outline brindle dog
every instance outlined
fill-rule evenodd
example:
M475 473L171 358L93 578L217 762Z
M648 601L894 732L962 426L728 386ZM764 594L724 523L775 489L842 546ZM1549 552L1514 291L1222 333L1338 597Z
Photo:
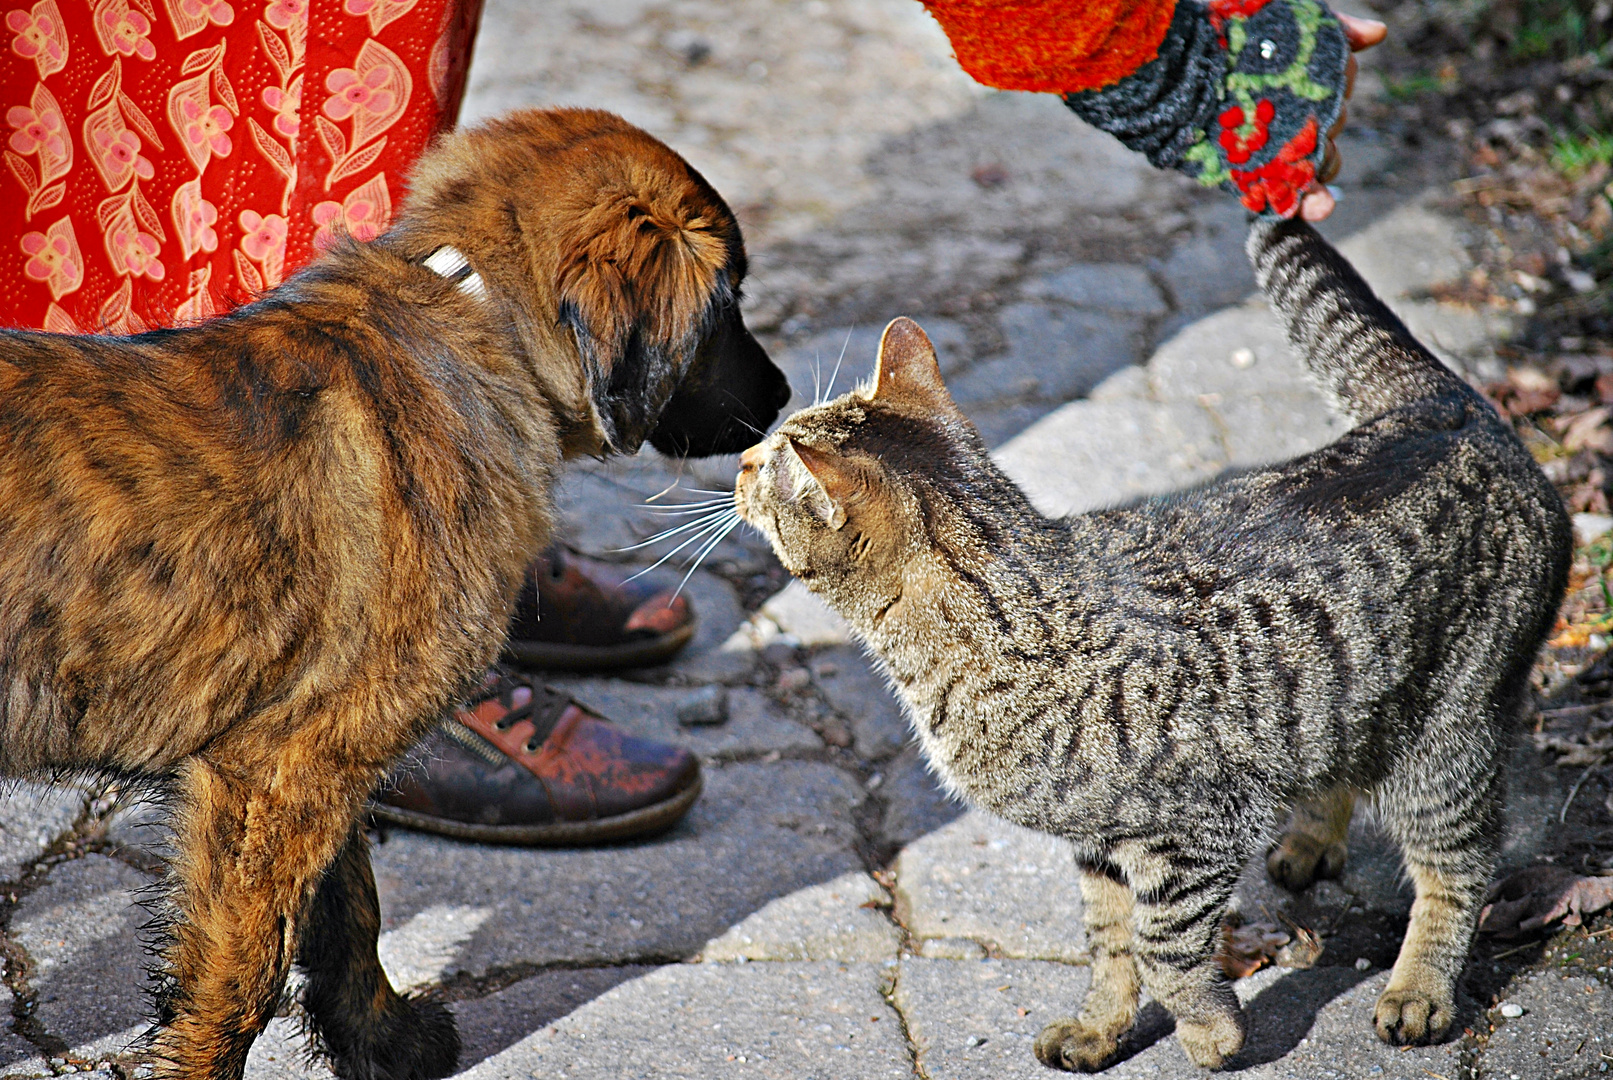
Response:
M359 811L389 764L473 686L498 653L523 569L551 533L553 486L566 457L635 452L644 440L669 453L706 454L743 449L789 399L788 384L744 326L738 304L746 260L736 219L704 179L664 145L608 113L572 110L522 113L443 140L419 163L398 225L370 244L343 242L273 292L210 323L120 338L0 331L0 770L15 777L78 770L160 779L176 802L172 940L166 948L155 1053L162 1076L239 1078L250 1046L278 1006L291 962L307 970L306 1008L337 1072L347 1077L437 1078L454 1069L459 1042L446 1009L395 993L377 961L378 908Z

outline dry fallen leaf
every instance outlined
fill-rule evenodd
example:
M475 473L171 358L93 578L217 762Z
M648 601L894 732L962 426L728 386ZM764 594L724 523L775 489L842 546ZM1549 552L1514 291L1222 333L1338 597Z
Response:
M1325 949L1318 935L1305 927L1296 927L1293 939L1279 950L1274 957L1274 962L1279 966L1296 969L1308 969L1313 967Z
M1292 940L1288 933L1273 923L1259 922L1238 925L1228 922L1223 924L1223 945L1220 956L1221 965L1228 976L1234 979L1243 978L1271 963L1278 952Z
M1503 938L1518 937L1560 920L1565 926L1579 926L1583 918L1613 905L1613 877L1585 877L1558 866L1544 864L1524 868L1491 887L1489 902L1480 913L1479 931Z

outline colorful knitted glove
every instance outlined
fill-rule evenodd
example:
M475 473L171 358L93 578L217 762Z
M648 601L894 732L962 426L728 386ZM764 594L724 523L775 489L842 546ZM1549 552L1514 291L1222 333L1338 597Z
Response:
M1156 57L1110 86L1065 94L1065 102L1079 116L1145 154L1155 166L1180 169L1206 186L1219 186L1235 193L1250 211L1276 217L1291 217L1324 158L1327 133L1343 106L1349 47L1339 22L1320 0L1213 0L1202 6L1194 0L1179 0Z

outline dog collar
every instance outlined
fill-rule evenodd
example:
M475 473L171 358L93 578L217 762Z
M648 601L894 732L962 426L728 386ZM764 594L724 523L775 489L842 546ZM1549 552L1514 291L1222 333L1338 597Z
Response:
M486 300L488 295L486 286L480 275L473 270L464 254L453 246L445 245L436 249L421 261L423 265L453 283L460 292L479 300Z

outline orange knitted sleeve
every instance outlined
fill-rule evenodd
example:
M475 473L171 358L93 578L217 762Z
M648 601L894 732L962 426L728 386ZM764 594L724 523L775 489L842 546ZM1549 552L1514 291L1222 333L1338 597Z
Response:
M1095 89L1113 84L1154 58L1171 22L1176 0L921 0L947 33L961 67L978 82L1000 89L1061 93Z

